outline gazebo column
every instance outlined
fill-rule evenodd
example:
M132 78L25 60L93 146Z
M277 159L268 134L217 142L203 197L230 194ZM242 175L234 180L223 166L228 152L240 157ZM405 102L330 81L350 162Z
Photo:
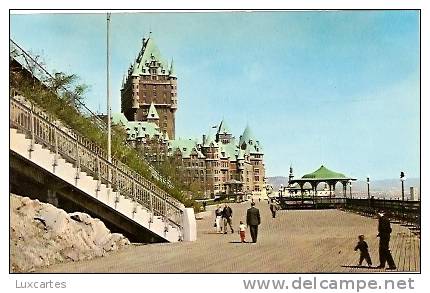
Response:
M300 185L301 193L301 199L303 205L304 199L303 187L304 183L301 182L298 184Z
M347 181L342 181L343 189L343 197L346 198L347 183Z
M316 196L317 186L319 182L312 182L311 184L313 192L313 200L315 207L316 209L317 207Z
M332 194L332 186L330 182L328 183L329 187L329 197L331 200Z

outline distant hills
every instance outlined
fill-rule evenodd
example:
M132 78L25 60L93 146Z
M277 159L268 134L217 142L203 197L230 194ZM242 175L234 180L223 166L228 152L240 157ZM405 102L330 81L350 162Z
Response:
M376 198L379 195L386 195L389 197L397 197L401 196L401 183L399 179L385 179L383 180L374 180L370 182L370 191L373 196L374 193ZM407 178L404 184L405 192L405 196L409 198L410 191L410 187L414 187L416 193L420 194L420 178ZM275 191L279 189L281 185L288 186L288 177L282 176L276 176L274 177L268 177L268 183L272 185ZM354 181L352 187L353 193L367 194L367 185L366 181L358 180ZM336 191L341 191L340 184L339 184ZM322 184L317 187L319 188L323 188Z

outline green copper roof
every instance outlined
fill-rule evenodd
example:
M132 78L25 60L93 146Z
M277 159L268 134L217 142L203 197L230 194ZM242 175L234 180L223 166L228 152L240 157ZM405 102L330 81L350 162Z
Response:
M245 156L246 152L244 150L240 149L238 150L237 159L240 160L244 160L245 158Z
M189 158L192 153L196 153L199 158L204 158L204 155L198 150L196 141L191 139L184 139L178 138L180 139L170 140L169 143L169 154L173 154L178 150L181 152L182 158Z
M235 161L236 160L236 156L238 152L238 148L235 141L233 139L230 143L226 144L220 142L218 143L219 147L218 153L219 152L221 158L227 158L231 161Z
M154 136L158 136L159 138L163 137L159 130L159 128L155 123L149 122L143 121L145 122L135 121L130 121L125 126L128 137L128 140L134 140L138 138L142 138L146 137L153 138Z
M311 173L302 176L302 178L311 179L349 179L343 174L332 171L328 169L322 165L319 169Z
M121 125L126 126L128 122L128 121L124 114L122 113L113 113L111 119L112 124L118 124L116 125L123 124Z
M147 119L158 120L159 118L159 116L156 110L155 106L153 102L152 101L148 112L148 114Z
M216 147L218 147L218 143L216 142L216 138L213 129L211 128L207 133L205 141L203 143L203 147L208 147L212 144L211 143Z
M218 130L218 134L231 134L230 130L228 126L224 120L225 119L223 119L220 124Z
M151 61L155 61L161 64L158 69L157 74L162 75L168 75L176 77L174 74L173 63L169 65L167 61L162 58L160 51L155 43L154 38L150 37L144 41L141 50L136 58L134 63L131 67L132 76L146 75L150 75L150 69L148 65Z
M177 77L174 69L174 63L172 58L170 65L169 74L171 77Z
M164 139L165 141L169 141L170 139L167 132L165 132L164 135Z
M249 126L250 125L247 125L241 137L240 138L239 145L242 145L243 141L244 142L248 144L250 142L248 141L253 141L254 139L252 132Z

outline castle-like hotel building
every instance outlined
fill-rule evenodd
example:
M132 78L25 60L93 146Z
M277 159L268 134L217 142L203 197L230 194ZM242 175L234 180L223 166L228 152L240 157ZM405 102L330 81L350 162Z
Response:
M246 127L239 139L235 139L224 119L216 128L203 135L200 140L175 138L175 113L178 105L177 88L177 77L174 71L173 60L169 63L163 60L153 38L143 39L142 47L134 62L129 68L127 74L123 81L121 91L121 113L117 113L112 116L112 123L123 126L126 130L128 143L139 149L146 159L152 162L164 161L167 156L175 161L180 168L182 177L186 184L195 184L202 190L206 198L224 194L235 194L261 196L265 193L265 177L264 154L259 141L255 139L249 126Z

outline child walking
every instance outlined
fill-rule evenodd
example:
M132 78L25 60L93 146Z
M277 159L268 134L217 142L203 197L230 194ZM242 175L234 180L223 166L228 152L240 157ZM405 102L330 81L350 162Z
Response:
M359 240L354 250L356 250L354 251L360 250L360 255L359 264L357 265L361 266L364 259L365 259L369 267L372 266L372 261L368 250L368 246L366 242L365 240L364 242L364 235L359 235L358 238Z
M241 243L245 243L246 241L245 242L245 237L246 225L242 222L244 221L240 221L239 230L240 240L241 238Z

